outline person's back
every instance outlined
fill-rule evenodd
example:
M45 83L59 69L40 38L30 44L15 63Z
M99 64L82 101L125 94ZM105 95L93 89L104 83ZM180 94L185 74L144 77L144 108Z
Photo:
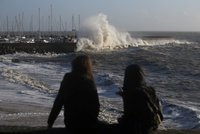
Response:
M135 89L127 90L123 91L123 95L122 98L123 96L124 108L124 116L126 116L129 118L127 119L134 120L141 120L141 116L139 115L144 115L144 112L145 114L147 110L144 108L146 108L145 104L146 106L146 99L144 99L145 94L144 94L143 90L145 90L144 87L138 87Z
M87 78L87 76L81 76L80 74L71 73L67 74L66 74L64 79L63 82L65 84L64 87L68 87L64 90L64 97L65 95L64 101L65 119L65 123L67 127L77 128L94 127L96 126L92 126L97 123L97 119L99 111L99 102L95 85L93 81Z
M159 111L160 109L159 105L159 101L156 95L156 93L153 87L151 87L147 86L144 80L143 76L143 72L141 68L137 65L131 65L126 68L124 82L123 89L121 94L123 99L124 108L124 112L123 116L119 119L119 124L123 131L136 133L143 134L147 134L154 127L153 120L154 108ZM162 113L160 111L161 115L162 117ZM153 110L152 108L153 105Z
M62 108L63 105L64 107L64 122L67 129L74 133L79 133L80 131L87 133L92 133L96 131L96 127L98 123L98 118L100 103L99 105L99 100L92 72L92 67L91 62L89 57L85 55L83 55L75 58L72 63L72 70L70 73L66 73L61 83L61 85L57 96L54 102L54 104L48 119L48 128L51 128L53 126L54 122Z

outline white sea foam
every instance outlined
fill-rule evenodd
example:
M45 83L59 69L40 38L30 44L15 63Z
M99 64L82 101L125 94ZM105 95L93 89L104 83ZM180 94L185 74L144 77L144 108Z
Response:
M0 56L0 73L2 74L0 77L4 79L2 83L0 80L1 89L6 89L1 91L1 100L4 101L8 98L12 98L12 100L19 100L27 102L31 103L36 102L43 105L52 105L54 98L48 94L46 94L46 90L51 89L52 85L56 84L54 89L58 89L61 80L67 67L61 67L57 63L46 63L46 61L42 63L23 62L13 63L12 60L14 58L19 58L19 61L21 56L25 57L26 55L31 56L28 54L22 54L18 53L14 55L10 55ZM121 101L119 96L115 96L115 93L122 84L122 77L109 71L107 73L105 70L101 71L98 70L98 73L94 74L96 75L95 80L99 91L100 99L103 109L102 108L101 119L108 120L112 123L116 121L120 114L122 99ZM169 100L170 97L168 97L167 103L164 107L164 114L165 118L164 123L164 127L171 128L193 128L199 123L199 105L192 102L182 103L178 101L178 99L173 100ZM177 43L187 43L173 40L168 39L154 40L150 39L142 40L141 38L140 42L147 43L144 45L159 44L164 44L172 42ZM7 114L0 116L0 118L8 118L28 117L36 117L45 116L47 113L38 114L30 113L16 114L10 114L10 117ZM24 84L26 88L22 88L23 86ZM42 91L41 95L38 91ZM7 84L12 81L12 84ZM27 87L30 88L30 90L27 90ZM32 88L37 89L32 91ZM169 91L165 91L169 94L170 96ZM36 55L30 55L34 57ZM55 92L52 94L55 95ZM43 98L48 97L45 99ZM45 92L45 94L42 93Z
M34 63L34 57L40 57L40 56L36 55L30 55L26 53L17 53L13 55L1 55L0 58L0 75L10 82L23 85L29 88L35 89L40 91L42 92L46 92L50 93L52 92L56 92L59 87L59 83L63 76L65 72L69 70L69 68L64 68L49 62L40 64L41 63L36 64ZM25 57L27 56L31 56L33 60L33 61L27 62L28 61L25 62L21 61L21 57ZM19 62L13 62L12 60L16 58L16 59L19 59ZM48 57L53 57L56 55L46 55L45 58ZM41 55L41 59L42 57L43 59L44 55ZM50 75L51 77L48 76Z
M163 129L170 128L168 129L175 128L181 129L184 128L191 129L196 127L196 125L198 125L200 121L199 115L199 111L197 107L195 107L195 105L199 106L200 105L193 103L195 102L187 102L187 104L183 102L180 102L176 100L162 100L162 104L164 117L164 121L159 128L159 129ZM118 76L111 73L103 72L96 74L96 81L95 79L98 89L99 96L109 104L110 103L114 106L118 107L122 106L122 102L121 97L116 95L116 92L119 91L120 86L118 85L121 78L121 77ZM104 110L108 113L111 111L113 112L111 108L106 107ZM117 112L117 116L119 116L122 109L118 109ZM114 119L116 115L109 115L110 119Z
M77 51L86 50L94 50L98 51L105 50L111 50L119 48L126 48L130 46L149 46L156 45L175 44L189 44L193 43L186 40L179 40L171 38L163 39L147 39L137 38L131 37L130 33L126 32L122 32L117 29L117 28L110 24L105 14L100 13L96 16L91 17L86 20L83 24L81 28L81 30L79 34L79 40L77 46L78 46Z
M50 114L48 113L16 113L12 114L0 114L0 119L2 120L13 119L17 119L23 117L34 117L39 116L39 117L43 116L47 116Z
M179 128L192 129L196 127L199 124L200 120L198 113L196 113L200 110L198 110L192 106L189 105L182 102L180 102L176 100L172 101L173 100L164 100L162 104L163 104L164 119L164 125L168 127L166 128Z
M27 75L17 71L13 69L11 69L3 68L2 71L2 76L6 77L7 80L14 83L19 83L30 87L36 89L43 91L41 92L47 91L48 91L48 92L52 90L49 86L44 83L35 79L30 77L30 76Z
M132 41L132 39L129 33L127 32L119 32L115 27L108 23L107 16L101 13L99 15L88 18L84 23L82 27L82 32L80 36L82 37L79 41L77 47L78 45L78 49L76 50L89 49L101 50L104 49L112 49L120 47L124 47L125 45L129 46Z
M13 57L13 55L16 56L20 56L25 57L29 56L36 57L43 57L48 58L55 57L65 55L67 54L62 53L58 54L56 53L52 53L48 52L43 54L39 53L31 54L32 53L19 52L21 53L17 52L13 54L7 54L8 58L9 56Z

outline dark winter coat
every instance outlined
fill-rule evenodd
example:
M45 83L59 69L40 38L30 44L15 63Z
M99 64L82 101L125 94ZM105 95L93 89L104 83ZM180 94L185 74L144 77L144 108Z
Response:
M73 73L67 73L64 77L61 83L61 85L58 94L56 98L52 109L48 120L48 124L53 124L55 120L62 108L63 105L64 107L64 122L66 126L67 127L74 128L87 127L89 128L95 126L98 120L97 118L99 113L100 103L99 105L99 100L96 88L94 81L88 78L87 76Z
M146 85L141 85L143 86L136 87L133 89L123 89L122 97L123 99L124 109L124 113L122 117L120 119L119 117L119 122L125 129L129 129L130 128L137 133L147 133L151 127L152 127L150 123L151 121L150 116L151 118L147 104L150 98L151 100L158 109L159 113L157 113L161 115L161 120L163 120L163 118L161 110L159 103L160 103L158 98L156 95L155 89L151 87L147 87Z

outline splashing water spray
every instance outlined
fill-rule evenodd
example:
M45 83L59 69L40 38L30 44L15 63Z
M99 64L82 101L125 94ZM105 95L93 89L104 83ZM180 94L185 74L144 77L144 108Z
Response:
M75 51L88 51L92 50L95 51L114 50L118 48L126 48L130 46L152 46L157 45L176 44L190 44L192 43L185 40L179 40L171 38L157 39L150 39L136 38L132 38L130 34L127 32L121 32L114 27L113 25L109 24L109 22L106 15L101 13L96 16L91 17L86 20L81 27L81 31L79 33L79 40L77 44L77 50Z
M86 20L81 27L81 31L79 34L79 38L80 36L77 46L77 51L86 50L94 50L98 51L103 50L112 50L118 48L122 48L130 46L136 46L136 40L133 39L128 32L119 32L114 26L110 25L107 19L107 16L101 13L96 16L91 17Z

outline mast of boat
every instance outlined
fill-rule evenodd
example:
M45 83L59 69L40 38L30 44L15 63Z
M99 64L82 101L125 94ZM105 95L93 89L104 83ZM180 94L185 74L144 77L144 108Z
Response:
M2 32L2 24L0 20L0 32ZM0 19L1 21L1 17L0 15Z
M0 32L2 32L2 27L1 22L0 20ZM0 15L0 19L1 21L1 16Z
M21 22L22 34L23 36L24 30L24 23L23 25L24 17L24 12L22 12L22 16L21 20L22 18Z
M50 16L48 16L48 34L50 31Z
M22 17L20 13L18 15L18 31L20 35L21 37L22 35L21 36L22 33Z
M11 29L11 31L14 35L14 21L12 19Z
M21 30L21 26L20 19L20 17L21 19L20 14L18 14L17 21L17 33L20 34Z
M65 23L65 29L66 33L68 29L67 27L68 23L67 25L67 20Z
M74 19L74 15L72 15L72 31L75 31L76 30L75 25Z
M53 14L52 8L52 4L50 5L51 9L51 19L50 17L51 21L51 33L52 35L53 28L52 24Z
M9 20L7 15L6 18L7 22L6 20L7 27L7 35L9 32Z
M31 15L30 26L30 32L33 32L33 15Z
M21 27L20 29L21 26L20 23L21 25L20 20L20 14L18 14L17 23L18 21L18 28L17 32L19 35L21 31Z
M78 31L80 31L80 13L78 16Z
M61 32L62 20L61 16L59 16L60 24L60 32Z
M38 25L39 23L38 28L38 32L40 35L40 8L38 8Z
M17 31L18 27L17 16L15 16L15 31Z

